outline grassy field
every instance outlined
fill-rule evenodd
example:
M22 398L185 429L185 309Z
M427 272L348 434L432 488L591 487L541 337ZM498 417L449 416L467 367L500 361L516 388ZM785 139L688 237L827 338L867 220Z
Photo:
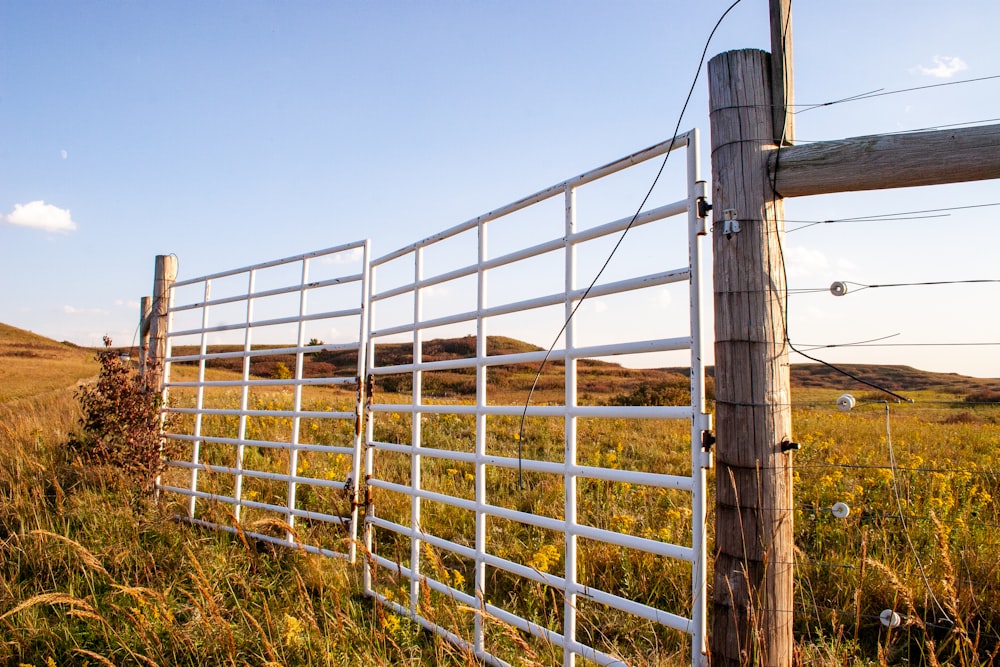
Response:
M471 658L362 597L358 570L334 560L182 525L169 518L181 509L176 498L155 506L113 472L81 464L64 446L80 415L70 386L98 370L90 352L42 340L8 327L0 329L0 351L11 350L14 361L31 359L44 383L24 369L0 376L0 642L0 664L207 664L211 665L476 664ZM817 367L794 368L794 431L803 448L796 456L796 638L800 664L993 664L1000 641L1000 474L994 461L1000 444L999 383L886 367L852 368L916 400L913 404L886 404L881 397L828 377ZM683 465L686 451L649 444L682 441L685 434L663 431L678 425L594 424L585 427L581 460L592 464L659 468ZM686 520L681 503L669 493L654 498L624 484L594 484L580 492L599 501L588 521L626 523L632 533L682 540ZM583 579L600 587L629 590L661 605L683 606L685 574L662 563L588 546ZM594 613L589 625L595 642L618 648L637 664L684 664L688 656L681 636L639 624L615 631L617 619ZM639 386L671 386L679 371L657 371L655 376L594 365L588 391L589 401L640 400ZM559 517L563 491L555 479L537 477L520 493L512 477L490 480L499 502ZM505 539L496 547L545 571L561 573L560 545L543 533L530 534L497 524ZM521 605L520 612L545 624L557 619L562 604L540 586L496 578L490 592ZM499 625L492 631L519 664L550 664L557 659L547 648ZM458 418L428 421L425 436L439 447L459 447L472 425ZM424 470L426 485L462 495L469 479L461 465ZM428 556L436 575L468 590L469 564L439 551ZM560 445L558 424L541 419L529 426L534 457ZM465 534L468 516L441 510L426 517L439 530ZM378 439L405 442L410 426L403 417L378 420ZM344 463L329 455L301 459L313 474L341 476ZM306 396L308 405L332 407L351 401L349 392L318 390ZM439 401L461 401L468 377L441 377ZM378 515L404 517L401 498L383 497ZM442 602L440 620L463 628L468 616ZM859 402L852 412L839 412L835 399L846 390L853 390ZM342 437L333 424L319 423L312 436L317 442ZM279 419L255 424L261 433L276 436L289 427ZM397 580L385 572L377 585L388 596L399 595ZM242 523L266 532L270 517L249 513ZM900 626L886 629L878 617L887 608L900 614ZM254 400L281 406L289 398L262 392ZM307 501L326 508L343 500L318 496ZM228 523L225 505L204 508ZM838 502L851 507L843 519L830 510ZM233 426L222 419L209 427L224 432ZM277 455L272 462L276 470L288 464ZM262 484L257 494L281 493ZM516 368L507 381L517 390Z
M17 328L0 323L0 403L69 387L81 380L95 376L99 370L92 350L81 348L69 343L58 343Z

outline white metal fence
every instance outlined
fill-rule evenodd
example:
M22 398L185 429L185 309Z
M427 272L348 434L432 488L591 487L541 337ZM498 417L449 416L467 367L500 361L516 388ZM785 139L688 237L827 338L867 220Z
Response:
M360 396L364 362L369 243L360 242L174 283L170 291L165 375L167 438L183 445L184 457L169 462L169 469L187 471L187 487L176 486L177 474L168 474L161 484L161 491L188 496L187 518L195 523L249 535L262 540L288 544L328 555L355 557L361 429ZM309 332L327 330L333 321L357 333L353 342L324 345ZM310 399L303 394L308 387L348 387L348 400ZM348 375L313 361L317 354L343 352L350 361ZM326 529L330 523L341 527L337 532Z
M578 656L603 665L629 662L607 625L643 623L690 634L692 663L705 664L706 639L705 470L711 463L701 441L711 422L705 406L702 243L706 237L696 131L691 131L369 262L366 242L174 284L168 340L197 337L197 351L168 352L172 425L167 436L190 447L184 461L173 461L161 489L189 498L188 517L193 521L351 559L357 541L364 545L365 593L493 664L517 663L519 651L533 650L544 660L574 665ZM690 367L690 397L679 406L603 405L586 387L612 367L600 365L609 356L617 360L680 359L675 365ZM623 199L617 176L653 165L672 150L685 152L681 195L636 216L603 203ZM331 318L356 319L357 340L339 346L308 344L305 323ZM664 609L666 594L621 580L647 569L675 573L653 589L680 581L691 597L683 609ZM317 257L348 255L360 249L359 272L314 283L306 276ZM333 286L351 285L357 306L340 310L307 311L307 294ZM312 375L313 354L353 354L358 376ZM595 264L582 256L604 259L626 230L639 243L590 287ZM292 285L255 292L255 277L267 268L301 266L301 279ZM286 292L298 295L298 315L253 316L259 300ZM295 325L295 346L253 345L251 330ZM341 409L302 388L313 385L350 385L354 403ZM294 354L288 379L260 379L253 362ZM212 324L209 309L236 302L244 305L241 324ZM238 296L210 297L216 281L238 275L249 285ZM241 377L212 379L211 370L227 358L241 361ZM239 408L209 405L208 393L237 390ZM235 332L244 337L238 349L220 349L207 336ZM564 326L551 352L515 341L538 335L551 339ZM642 516L616 511L616 498L623 495L643 506ZM291 389L291 405L277 404L265 392L275 386ZM682 427L672 437L644 425L667 421ZM201 322L180 328L174 318L185 312L200 314ZM196 364L187 380L174 377L180 363ZM202 290L181 305L176 294L192 287ZM269 438L253 437L261 420L269 420ZM544 361L547 370L533 388L534 373ZM363 439L358 428L363 403L366 420ZM338 536L322 526L330 522L344 529ZM312 489L305 506L298 489ZM168 482L186 474L187 485ZM350 428L329 428L338 419Z

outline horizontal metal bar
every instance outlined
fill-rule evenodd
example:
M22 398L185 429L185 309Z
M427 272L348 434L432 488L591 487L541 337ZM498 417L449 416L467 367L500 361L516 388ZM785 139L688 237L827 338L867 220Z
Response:
M570 359L584 359L631 354L685 350L690 349L691 338L687 336L674 338L645 340L575 348L571 350L555 349L548 353L544 350L512 354L487 356L482 358L469 358L375 367L369 370L375 375L385 375L411 372L417 370L442 370L460 368L468 368L537 363L544 360L551 361Z
M485 663L494 667L512 667L512 665L487 652L477 649L465 640L443 627L418 614L414 614L411 610L387 598L383 595L375 591L370 591L366 593L384 606L389 607L392 611L417 623L430 632L434 632L461 649L473 654ZM383 559L375 558L384 567L388 567Z
M574 245L622 231L627 228L634 228L669 217L687 213L688 203L686 199L643 212L637 216L626 217L602 225L589 228L573 234L548 241L494 258L485 260L479 264L469 265L444 273L373 294L370 298L373 303L476 274L480 270L490 270L552 252L564 250L567 243Z
M274 473L245 468L238 469L226 466L211 465L202 463L193 463L186 461L168 461L166 465L178 468L201 470L215 474L243 475L247 477L283 482L292 482L309 486L338 489L342 490L347 488L347 484L342 481L315 478L296 475L292 476L282 473Z
M481 504L476 502L422 489L415 490L411 487L377 479L369 479L367 483L370 487L378 488L439 503L514 521L565 534L574 534L578 536L688 562L693 562L695 554L692 548L658 541L580 524L567 525L566 521L487 504Z
M691 476L673 475L666 474L565 464L560 462L541 461L527 458L522 459L492 455L478 456L474 453L412 446L407 444L376 442L369 442L368 446L380 451L388 451L408 455L416 454L421 456L467 463L481 463L498 467L511 468L520 468L527 471L561 475L568 474L580 478L624 483L692 492L694 487L694 481Z
M245 499L238 500L233 497L171 486L161 485L160 490L169 492L184 496L212 500L223 503L282 514L290 514L295 517L332 523L344 527L350 523L350 518L298 509L294 509L282 506Z
M310 444L301 444L293 445L289 443L268 441L207 436L198 436L166 432L162 434L166 439L190 442L201 442L217 444L227 444L236 446L240 445L262 447L276 449L294 449L300 451L308 451L330 453L338 453L352 455L354 451L353 447Z
M691 619L669 612L598 589L580 586L578 591L579 595L624 612L674 629L692 635L693 628Z
M171 331L166 333L166 337L175 337L199 335L206 333L215 333L227 331L242 330L250 328L273 326L326 319L332 319L362 315L362 308L293 316L248 322L244 322L184 330L175 332Z
M299 411L289 410L252 410L228 409L167 407L164 411L171 414L182 414L220 416L276 417L291 418L297 417L304 418L353 420L357 416L352 412Z
M490 405L486 406L423 404L419 405L374 403L370 406L372 411L378 413L396 413L411 414L415 413L438 414L474 415L481 414L499 416L520 416L525 413L529 416L603 418L664 419L691 419L694 409L690 406L590 406L528 405L526 410L524 405Z
M509 625L530 633L555 645L567 648L590 660L603 665L622 665L621 659L581 643L568 641L562 634L531 622L504 609L491 604L485 604L486 613ZM682 617L599 591L581 586L575 586L583 597L592 597L588 593L593 592L597 594L593 599L603 602L616 602L608 605L681 631L690 633L690 620ZM442 593L452 594L455 599L468 605L473 609L480 609L480 601L467 595L431 578L421 577L421 581ZM380 556L375 556L378 564L409 579L413 578L411 569ZM400 613L412 618L412 613L406 608L385 598L377 593L373 593L392 605ZM633 604L622 605L622 602Z
M414 323L409 323L374 331L370 335L374 338L411 332L415 330L428 329L513 313L563 304L568 300L575 301L587 294L590 298L594 298L688 280L691 272L687 267L595 286L588 292L586 288L565 292L559 292L520 301L497 305L477 311L468 311Z
M541 190L533 194L414 243L372 261L371 266L375 267L411 253L419 248L451 237L474 228L481 224L523 209L552 197L564 194L566 188L574 188L628 168L664 154L671 150L677 150L688 146L691 131L636 152L630 155Z
M165 358L164 361L174 363L221 359L294 354L301 352L308 354L324 351L360 350L361 346L358 342L352 343L315 345L311 346L263 348L247 351L242 349L234 351L172 356Z
M492 604L484 605L486 613L507 624L532 634L557 646L564 647L585 658L600 665L621 667L625 664L620 657L605 653L585 644L568 640L561 634L522 618Z
M219 380L168 382L163 383L165 387L187 387L191 388L202 387L285 386L291 387L297 385L307 386L328 385L357 385L357 378L347 377L331 377L326 378L279 379L241 380Z
M290 541L272 536L226 525L176 514L173 519L210 529L214 529L248 537L258 540L291 548L299 549L307 552L327 557L346 559L350 557L345 553L339 552L294 540Z
M551 586L563 590L567 589L565 578L542 572L528 566L485 552L479 554L473 549L422 531L417 531L415 538L428 543L436 547L450 551L474 561L480 555L486 564L547 586ZM366 522L402 535L410 536L415 532L401 524L387 521L378 517L366 517Z
M304 284L300 283L283 287L258 292L246 293L199 302L177 305L168 308L168 313L173 313L232 303L236 303L254 299L258 299L292 293L297 293L309 290L344 284L348 284L361 281L364 277L363 273L340 277Z
M224 271L195 278L174 282L173 287L175 288L224 277L246 273L252 270L259 270L319 257L326 255L335 254L358 248L364 248L367 242L362 240L284 258Z

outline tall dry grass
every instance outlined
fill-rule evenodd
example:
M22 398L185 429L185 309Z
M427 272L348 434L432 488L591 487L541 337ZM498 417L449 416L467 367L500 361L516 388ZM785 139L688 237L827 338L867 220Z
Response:
M358 570L345 563L175 523L170 500L158 507L113 470L81 464L64 447L80 416L72 391L64 389L0 404L0 664L216 665L475 664L467 653L420 630L362 596ZM994 460L1000 441L1000 408L962 403L959 397L924 393L914 406L892 406L890 422L896 468L890 468L883 405L871 403L846 414L833 409L834 392L811 390L796 392L796 401L814 405L795 410L795 431L804 448L796 457L796 649L800 665L925 664L988 665L996 663L1000 619L999 480ZM686 457L674 425L601 423L582 424L581 463L677 470ZM580 495L593 501L586 521L681 541L686 523L682 498L644 494L638 488L612 484L584 484ZM592 585L641 595L670 609L686 605L685 573L655 559L585 544L583 575ZM585 640L628 654L636 665L684 664L683 638L580 603ZM541 624L557 628L563 604L556 591L495 572L488 593ZM498 522L496 552L544 571L562 572L558 537ZM498 474L490 481L494 502L558 517L562 511L561 485L554 476L530 479L527 489L518 488L515 477ZM560 656L542 643L487 618L489 639L517 664L555 664ZM460 417L439 417L425 423L426 442L441 448L466 448L472 423ZM469 591L469 564L440 550L425 549L425 573ZM429 488L461 495L468 493L468 470L456 464L429 461L423 475ZM528 425L526 441L531 457L558 457L561 434L557 421L538 420ZM469 516L430 506L424 519L441 535L467 533ZM437 594L426 593L438 623L467 629L471 613ZM411 429L405 415L379 420L378 438L405 442ZM391 572L381 571L376 583L383 594L401 600L406 588ZM379 514L405 517L405 499L382 495ZM385 459L379 472L405 480L407 461ZM262 436L283 433L289 425L278 419L256 423ZM885 628L877 617L886 608L900 614L900 626ZM304 457L313 474L344 462ZM851 515L839 520L828 509L838 501L851 505ZM510 456L511 437L490 442L490 450ZM308 399L332 404L343 397L316 394ZM515 421L490 426L516 433ZM310 437L337 439L320 428ZM382 554L393 554L393 542L385 539ZM223 507L215 507L218 516L230 521ZM284 398L261 396L278 406Z
M362 596L358 571L343 562L197 530L172 520L168 509L156 506L117 470L85 465L67 454L66 442L81 416L71 389L0 404L0 664L226 665L471 664L469 658L453 647L424 635L408 622L386 623L386 614Z

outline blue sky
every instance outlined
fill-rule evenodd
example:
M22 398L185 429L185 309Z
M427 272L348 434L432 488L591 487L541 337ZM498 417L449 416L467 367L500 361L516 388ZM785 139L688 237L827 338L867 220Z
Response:
M150 292L154 255L176 253L185 278L370 237L377 256L660 140L671 133L709 30L729 2L458 2L0 2L0 321L58 339L94 346L106 332L121 344L133 339L139 297ZM1000 23L1000 6L993 0L794 2L795 101L819 104L878 89L893 90L1000 74L994 31ZM999 206L921 220L821 225L788 234L786 250L792 288L826 287L834 279L869 284L1000 278L996 235ZM863 290L839 299L822 293L792 297L789 330L796 344L835 344L897 334L892 343L1000 342L999 285L993 284ZM800 143L1000 118L1000 80L993 79L820 108L797 115ZM1000 202L1000 182L990 182L788 200L787 219L817 220ZM921 347L834 348L820 353L829 360L906 364L926 369L1000 378L1000 347ZM708 54L744 47L769 48L767 2L743 0L720 27ZM707 172L707 86L703 72L681 128L701 127ZM547 345L555 332L537 331L521 337Z

